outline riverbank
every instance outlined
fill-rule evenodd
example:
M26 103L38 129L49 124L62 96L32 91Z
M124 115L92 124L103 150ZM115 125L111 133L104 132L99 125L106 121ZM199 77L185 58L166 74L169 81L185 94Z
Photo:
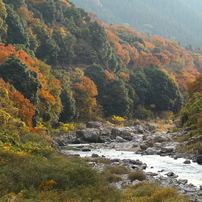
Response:
M130 151L117 151L116 148L113 148L115 143L111 145L99 143L95 144L92 143L87 145L74 145L74 150L61 150L65 153L69 155L79 156L85 158L92 167L96 170L100 172L111 166L124 166L131 171L142 170L146 176L145 182L146 181L158 183L162 186L167 187L174 187L178 189L180 194L186 194L190 199L190 201L202 202L202 191L200 188L200 180L197 181L197 176L195 176L195 181L190 179L188 180L185 178L181 178L181 176L185 177L190 173L188 172L193 172L192 168L197 172L201 171L200 166L195 163L191 162L188 164L184 164L185 159L180 158L176 160L172 158L167 156L161 157L158 155L144 155L136 154ZM127 178L125 174L119 176L121 179L117 182L112 182L112 185L120 189L124 189L129 186L134 185L140 181L138 180L131 181ZM191 169L187 170L188 174L183 169L179 178L178 174L180 173L180 169L186 168L188 165ZM128 143L119 143L117 147L118 148L124 147ZM159 158L162 158L164 162L168 162L163 166L160 164ZM202 176L202 174L198 173L198 176ZM178 164L178 171L176 168ZM73 146L72 144L68 146Z
M172 162L169 170L161 168L156 165L155 157L165 157L165 161L169 163L167 158L172 157L172 160L177 162L181 165L180 169L183 171L185 166L190 166L190 172L196 172L196 167L192 168L196 159L195 155L177 153L178 148L184 144L175 141L179 136L186 132L185 130L177 133L171 133L171 131L161 132L157 132L155 126L147 123L141 124L136 123L134 126L128 127L121 127L123 128L109 126L105 127L98 125L78 131L74 134L70 134L69 135L54 139L62 146L75 146L75 143L81 143L78 147L79 151L70 152L66 152L70 154L78 154L83 157L86 156L90 157L89 164L95 169L99 171L104 169L108 164L101 163L94 157L104 160L110 160L110 166L116 165L117 166L124 166L131 170L140 170L144 172L146 176L146 180L152 182L156 182L166 187L170 186L178 189L179 193L187 195L191 200L201 202L202 200L202 178L195 184L188 181L185 173L185 178L179 178L177 173L175 173L175 168L172 169ZM116 187L122 189L130 185L136 184L139 180L132 181L128 180L123 174L120 181L112 184ZM139 155L139 159L132 159L124 156L128 151L132 156ZM119 156L114 156L116 152L119 152ZM154 164L148 164L148 159L153 163ZM80 145L82 143L90 143L86 145ZM143 157L149 157L143 161ZM103 153L104 150L109 153ZM199 165L199 170L201 170Z

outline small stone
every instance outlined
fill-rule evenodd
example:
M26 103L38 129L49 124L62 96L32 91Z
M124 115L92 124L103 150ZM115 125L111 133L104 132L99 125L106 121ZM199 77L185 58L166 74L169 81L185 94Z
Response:
M191 161L190 160L186 160L182 163L187 164L191 164Z
M83 148L82 151L85 152L91 151L91 149L87 148Z
M100 155L96 154L93 153L91 157L94 158L98 158L99 156Z
M167 172L169 173L165 174L166 175L169 177L175 178L179 177L172 172Z
M186 179L179 179L178 182L179 183L184 185L187 184L188 180Z
M161 170L157 172L164 172L166 170L163 169Z

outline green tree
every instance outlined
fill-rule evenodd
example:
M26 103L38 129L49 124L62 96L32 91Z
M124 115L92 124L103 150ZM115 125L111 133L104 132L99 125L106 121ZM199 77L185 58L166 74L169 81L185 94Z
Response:
M38 58L48 63L50 63L55 64L57 61L57 54L60 49L59 48L54 39L53 39L49 29L45 24L41 23L37 23L33 26L33 30L32 28L34 34L37 35L37 38L40 43L38 44L40 44L36 50L35 54L37 58Z
M4 2L3 4L2 0L0 0L0 42L6 42L7 29L7 25L5 20L7 16L6 8Z
M6 22L8 26L7 37L7 43L14 44L24 44L29 45L29 41L28 34L25 28L24 27L20 17L19 16L14 10L11 6L7 5L6 4L6 9L8 16L7 14Z
M176 84L170 79L166 73L162 71L156 66L152 66L149 68L144 68L144 71L151 86L151 90L147 92L146 103L147 106L155 105L156 110L161 111L172 111L176 113L177 112L181 109L183 102L182 96Z
M31 70L29 70L25 64L21 62L21 60L15 56L11 55L4 63L0 65L0 77L4 79L4 80L12 85L19 91L36 106L38 102L38 97L37 93L38 91L41 87L41 85L38 79L37 73Z
M60 84L62 88L62 91L60 96L63 108L59 118L59 121L64 122L68 122L73 120L76 116L76 103L74 98L73 93L71 86L73 85L71 81L70 82L70 77L68 73L66 71L58 70L54 70L53 73L57 79L58 79L62 82Z
M134 72L130 73L130 79L129 83L132 87L134 89L136 96L137 94L137 99L138 101L136 107L139 105L145 106L147 97L149 91L151 91L151 85L147 79L147 77L144 72L143 69L144 68L138 67Z
M6 4L9 4L13 6L15 10L16 9L20 7L25 6L26 6L25 1L26 0L4 0L2 1Z
M105 82L105 75L104 71L102 67L98 65L92 65L88 67L84 70L85 76L89 77L92 81L93 80L97 87L98 91L97 99L100 104L102 105L104 95L105 95L107 90Z
M69 32L61 33L61 31L57 30L56 29L53 33L53 38L59 48L59 49L57 53L57 62L60 64L72 64L76 56L75 54L74 47L77 41L74 35L73 35Z
M39 82L37 73L33 71L28 69L26 64L22 63L20 59L12 55L4 61L4 63L0 65L0 77L4 79L4 81L9 83L14 86L16 90L20 91L24 96L26 98L30 100L30 102L36 106L36 114L33 118L33 126L36 126L38 118L39 110L39 102L38 91L39 91L41 87L41 83Z
M129 92L125 85L125 83L121 80L114 80L113 82L107 85L107 92L105 96L103 97L105 98L102 104L102 106L106 115L106 116L110 116L114 115L123 117L129 115L132 109L133 101L130 99L128 94Z

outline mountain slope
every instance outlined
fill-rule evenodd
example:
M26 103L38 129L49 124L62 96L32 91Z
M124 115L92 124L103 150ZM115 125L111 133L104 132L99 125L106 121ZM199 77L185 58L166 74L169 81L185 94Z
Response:
M135 29L139 32L148 33L152 35L159 35L169 39L174 40L179 42L183 45L187 45L191 44L195 46L202 46L202 40L200 34L202 30L201 26L199 26L202 22L202 13L198 11L194 5L198 5L199 9L201 4L198 4L198 0L194 0L195 4L192 5L185 0L167 0L163 1L159 0L121 0L117 1L97 0L99 1L89 0L85 1L79 0L72 0L73 3L78 6L84 8L88 11L97 14L100 19L107 23L112 24L127 24Z

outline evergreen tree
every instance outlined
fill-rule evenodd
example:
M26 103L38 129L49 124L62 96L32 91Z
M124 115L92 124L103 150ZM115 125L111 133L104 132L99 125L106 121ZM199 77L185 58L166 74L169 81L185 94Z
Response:
M13 6L6 5L7 14L6 22L8 26L7 37L7 43L12 44L22 44L29 45L29 41L28 34L26 30L23 26L23 23L22 23L20 18L18 14L16 13L12 7Z

